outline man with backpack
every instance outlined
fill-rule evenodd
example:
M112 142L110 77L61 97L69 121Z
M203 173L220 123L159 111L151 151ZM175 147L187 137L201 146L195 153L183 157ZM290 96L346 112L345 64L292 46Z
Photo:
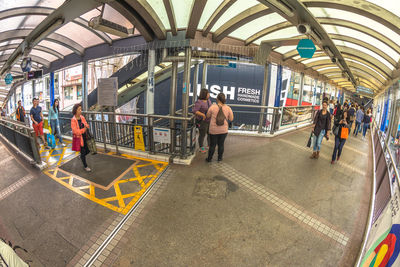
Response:
M231 108L225 104L226 100L224 93L219 93L217 97L217 104L212 105L208 110L206 117L211 119L209 128L210 140L211 144L208 152L208 156L206 159L207 162L211 162L216 147L218 144L218 161L222 161L223 154L224 150L224 142L228 133L228 128L229 126L228 121L233 121L234 117Z

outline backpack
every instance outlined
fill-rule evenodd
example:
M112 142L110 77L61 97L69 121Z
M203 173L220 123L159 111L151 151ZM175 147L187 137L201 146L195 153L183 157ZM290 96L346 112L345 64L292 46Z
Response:
M223 126L226 119L225 114L223 112L222 107L223 106L219 107L219 109L218 113L216 117L216 125L219 126Z

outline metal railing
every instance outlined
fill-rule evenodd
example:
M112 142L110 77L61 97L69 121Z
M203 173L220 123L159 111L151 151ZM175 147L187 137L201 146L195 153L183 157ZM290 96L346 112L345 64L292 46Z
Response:
M40 152L39 147L38 141L34 132L33 129L18 121L13 120L2 117L0 120L0 133L7 141L15 146L34 162L38 164L41 164Z
M395 160L392 154L390 146L388 144L387 140L377 126L375 121L373 120L371 124L371 135L373 150L373 177L371 194L371 198L368 217L366 226L360 251L356 262L355 267L360 267L362 259L365 253L366 246L372 226L378 219L382 214L383 209L377 209L377 207L386 207L388 204L393 194L393 184L396 180L398 186L400 184L399 173L396 164ZM377 186L377 181L383 178L377 177L377 166L378 164L377 159L381 155L376 155L375 138L377 138L378 146L381 146L381 152L383 155L387 169L387 173L389 178L388 182L390 187L389 192L384 192L383 198L382 196L376 197L379 192L376 188ZM378 184L378 189L380 186Z
M114 145L118 153L119 147L131 148L135 148L135 137L134 126L140 126L142 127L145 150L153 154L158 153L174 155L180 155L183 159L194 153L196 143L194 138L195 132L194 116L186 118L177 116L127 113L101 112L95 112L89 111L83 113L89 125L91 133L97 142L102 143L107 151L107 145ZM72 117L71 113L60 112L59 118L61 131L63 135L72 136L72 131L70 123ZM168 143L162 143L154 140L154 128L160 128L169 130L170 135L170 139ZM187 120L188 124L186 132L182 133L182 122ZM173 121L174 127L169 126L171 121ZM187 142L182 142L184 138ZM119 119L123 116L123 120Z
M273 134L280 129L304 123L311 122L319 106L305 106L283 107L258 106L252 105L242 105L232 104L234 105L229 105L232 109L234 113L234 120L230 125L230 129L236 131L252 131L260 133L268 133Z

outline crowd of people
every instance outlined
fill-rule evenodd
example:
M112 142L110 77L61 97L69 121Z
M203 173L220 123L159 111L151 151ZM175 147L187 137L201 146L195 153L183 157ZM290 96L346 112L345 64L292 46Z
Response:
M314 127L311 135L313 147L313 152L310 158L314 159L318 159L322 141L324 137L329 141L330 133L334 135L335 143L332 155L331 164L335 164L340 159L344 145L345 145L346 141L353 130L353 136L357 137L362 131L362 138L364 141L368 129L370 128L370 124L372 120L372 109L365 110L364 106L360 106L356 103L345 102L342 106L338 101L335 105L332 99L328 104L327 98L323 102L322 109L317 112L314 118ZM354 123L354 131L352 128Z

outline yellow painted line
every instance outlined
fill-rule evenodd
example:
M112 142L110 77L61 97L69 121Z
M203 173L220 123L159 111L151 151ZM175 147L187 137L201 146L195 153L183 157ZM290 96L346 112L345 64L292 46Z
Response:
M72 187L73 183L74 177L71 176L70 181L69 179L69 183Z
M59 160L59 163L58 161L57 166L59 166L62 162L64 158L66 149L64 148Z
M118 198L118 203L120 207L125 207L125 204L123 198L122 198L120 189L118 183L114 184L114 189L116 194L117 200Z
M151 163L148 163L148 164L137 165L136 167L138 168L150 166L155 164Z
M95 194L95 189L93 185L90 185L90 196L93 196L94 198Z

